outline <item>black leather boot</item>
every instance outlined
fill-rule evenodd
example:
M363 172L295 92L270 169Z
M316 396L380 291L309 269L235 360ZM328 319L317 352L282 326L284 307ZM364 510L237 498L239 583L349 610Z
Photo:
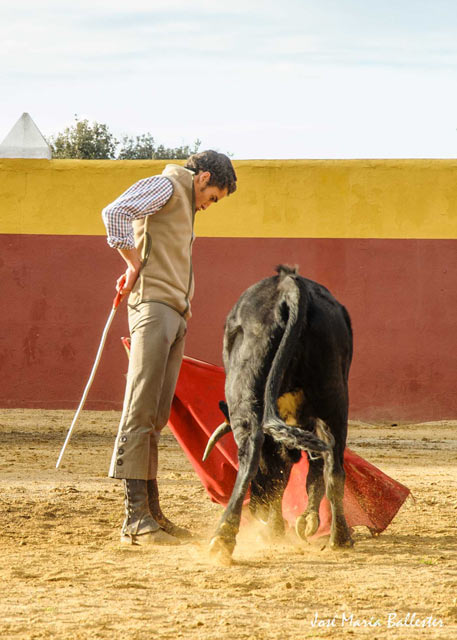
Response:
M123 525L121 535L121 541L130 544L151 544L174 545L179 544L179 540L168 533L161 526L151 515L148 504L148 489L146 480L130 479L124 479L125 503L126 517Z
M147 481L147 486L149 509L154 519L165 532L176 538L186 539L192 537L190 531L171 522L163 513L160 506L157 479Z

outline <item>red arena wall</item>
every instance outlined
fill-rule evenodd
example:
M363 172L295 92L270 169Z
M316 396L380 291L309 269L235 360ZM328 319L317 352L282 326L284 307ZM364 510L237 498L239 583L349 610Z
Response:
M456 191L454 176L457 164L452 161L413 161L251 162L236 162L240 191L210 209L198 223L194 255L196 290L186 349L187 355L220 364L224 318L242 291L258 279L272 275L276 263L298 264L302 275L325 284L348 309L354 326L355 350L350 380L351 418L369 420L435 420L456 417L455 375L457 286ZM114 294L114 282L124 266L118 254L107 246L100 218L100 209L136 180L161 171L164 163L140 162L0 161L0 245L2 305L0 340L1 407L76 408L84 389ZM127 361L119 338L128 333L125 309L121 306L113 323L102 360L86 406L95 409L120 409Z

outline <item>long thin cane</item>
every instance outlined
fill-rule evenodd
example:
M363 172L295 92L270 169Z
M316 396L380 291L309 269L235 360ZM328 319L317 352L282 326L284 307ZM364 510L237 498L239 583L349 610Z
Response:
M60 465L64 452L72 434L73 429L82 410L96 373L101 357L108 332L116 312L118 306L122 299L122 291L125 281L125 276L120 282L119 290L113 301L113 306L104 329L93 367L78 408L76 412L67 435L56 464L56 469L58 469Z

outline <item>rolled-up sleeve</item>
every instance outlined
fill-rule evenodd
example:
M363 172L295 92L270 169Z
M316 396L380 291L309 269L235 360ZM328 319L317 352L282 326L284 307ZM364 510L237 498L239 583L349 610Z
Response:
M171 181L163 176L153 176L141 180L133 185L113 202L103 209L102 216L107 232L107 241L110 247L121 249L130 249L134 247L134 237L132 225L133 221L155 213L161 209L168 201L172 195L173 189Z

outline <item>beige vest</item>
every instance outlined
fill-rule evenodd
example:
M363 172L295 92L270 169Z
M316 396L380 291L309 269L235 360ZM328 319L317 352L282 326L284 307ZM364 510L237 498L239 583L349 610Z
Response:
M193 238L193 225L195 214L193 179L194 173L178 165L168 164L162 173L173 183L173 194L164 207L155 213L133 222L135 245L139 251L144 265L128 299L129 306L135 306L142 302L158 302L168 305L184 316L189 312L194 286L191 255Z

